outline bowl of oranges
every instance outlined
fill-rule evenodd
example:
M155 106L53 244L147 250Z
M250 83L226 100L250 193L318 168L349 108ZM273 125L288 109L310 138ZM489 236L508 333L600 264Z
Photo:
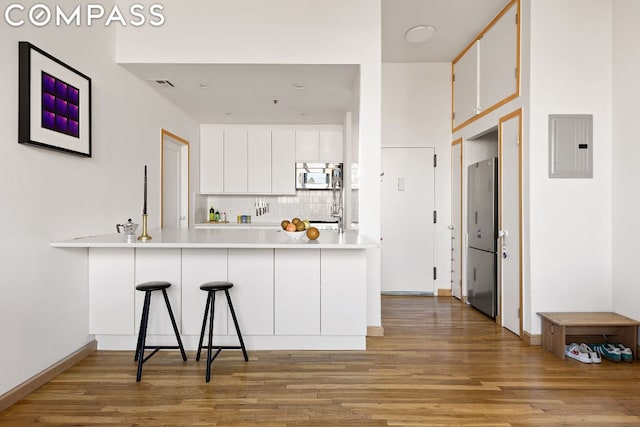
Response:
M311 226L310 222L307 220L302 220L296 217L291 220L286 219L281 221L281 227L284 233L291 239L298 239L302 238L306 236L310 240L316 240L319 236L319 232L317 228Z

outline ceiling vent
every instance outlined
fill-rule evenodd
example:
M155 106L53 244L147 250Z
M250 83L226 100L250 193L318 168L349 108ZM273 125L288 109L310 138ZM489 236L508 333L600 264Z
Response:
M174 85L171 81L164 79L151 79L153 80L148 80L157 86L164 87L175 87Z

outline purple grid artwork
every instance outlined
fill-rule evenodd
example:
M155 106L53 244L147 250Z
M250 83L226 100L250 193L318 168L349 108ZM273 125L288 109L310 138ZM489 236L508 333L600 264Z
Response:
M79 139L79 89L74 87L63 81L42 71L42 127L48 129L74 137Z

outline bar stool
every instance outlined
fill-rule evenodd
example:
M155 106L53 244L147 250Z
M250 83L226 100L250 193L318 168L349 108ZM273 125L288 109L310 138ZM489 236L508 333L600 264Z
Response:
M207 292L207 298L202 326L196 358L196 362L200 360L200 356L203 345L203 340L207 322L207 318L209 315L209 327L207 353L206 382L210 382L211 364L221 351L223 349L241 349L245 360L248 361L248 357L237 319L229 293L229 289L233 288L233 283L226 281L215 281L205 283L200 286L200 289ZM240 345L238 346L213 346L213 332L214 318L215 296L217 291L224 291L236 330ZM212 357L211 353L213 348L218 349Z
M163 281L151 281L137 285L136 290L145 292L145 296L142 313L135 356L133 361L138 361L137 375L136 379L137 383L141 380L142 366L145 362L161 349L180 349L183 360L187 360L186 354L179 334L174 315L171 308L166 289L170 287L171 283ZM161 290L162 292L172 325L179 346L147 346L146 341L147 329L151 296L152 292ZM144 349L153 349L153 352L144 357Z

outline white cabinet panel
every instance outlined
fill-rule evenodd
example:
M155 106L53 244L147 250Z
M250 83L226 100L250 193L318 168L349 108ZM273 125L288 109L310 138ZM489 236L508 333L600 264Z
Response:
M223 135L222 130L202 125L200 132L200 193L218 193L223 191Z
M271 132L268 130L248 130L247 164L248 172L248 193L270 193L272 189L271 177L272 173L272 163Z
M134 249L110 248L89 248L89 334L116 334L130 335L136 333L136 320L134 316Z
M182 249L182 303L184 307L190 307L191 309L182 313L182 333L186 335L200 335L202 323L206 303L207 293L199 288L203 283L213 281L227 281L227 249ZM228 334L227 317L227 303L223 293L218 292L216 296L216 302L214 324L214 333L219 336Z
M478 42L475 42L467 51L453 66L453 70L455 78L454 83L454 127L456 127L477 115L478 97Z
M224 130L224 165L223 169L224 173L224 183L223 188L224 192L239 193L247 193L247 187L247 130Z
M274 131L272 133L272 141L271 171L272 175L271 182L271 192L274 194L295 194L295 155L296 151L295 136L295 131Z
M301 250L275 249L275 296L274 300L275 324L275 335L320 335L320 249L299 251Z
M366 252L359 250L321 250L321 335L366 335L366 303L367 299L366 290Z
M517 84L516 70L517 66L517 28L516 15L517 9L514 3L505 13L484 35L480 41L479 54L480 71L479 106L481 111L494 105L517 92Z
M343 130L321 130L319 134L319 160L326 162L334 162L341 163L343 160Z
M273 298L274 294L273 273L273 249L228 249L228 280L235 284L230 292L242 334L247 335L273 335ZM233 325L229 314L228 325Z
M171 287L166 289L179 331L181 323L181 250L177 249L137 248L135 252L135 284L151 281L166 281L171 283ZM152 292L149 321L147 331L149 335L155 334L170 335L174 334L163 296L161 291ZM135 308L136 332L141 318L145 292L135 290Z
M454 117L453 123L455 130L477 116L493 110L506 101L518 95L519 91L518 72L519 65L518 48L519 39L518 35L519 27L517 20L519 2L512 1L503 10L497 19L487 26L481 37L477 39L466 52L453 63L454 82L454 103L453 107Z
M319 146L320 134L318 130L297 130L295 133L295 155L296 161L301 162L309 161L310 162L317 162L319 159Z

